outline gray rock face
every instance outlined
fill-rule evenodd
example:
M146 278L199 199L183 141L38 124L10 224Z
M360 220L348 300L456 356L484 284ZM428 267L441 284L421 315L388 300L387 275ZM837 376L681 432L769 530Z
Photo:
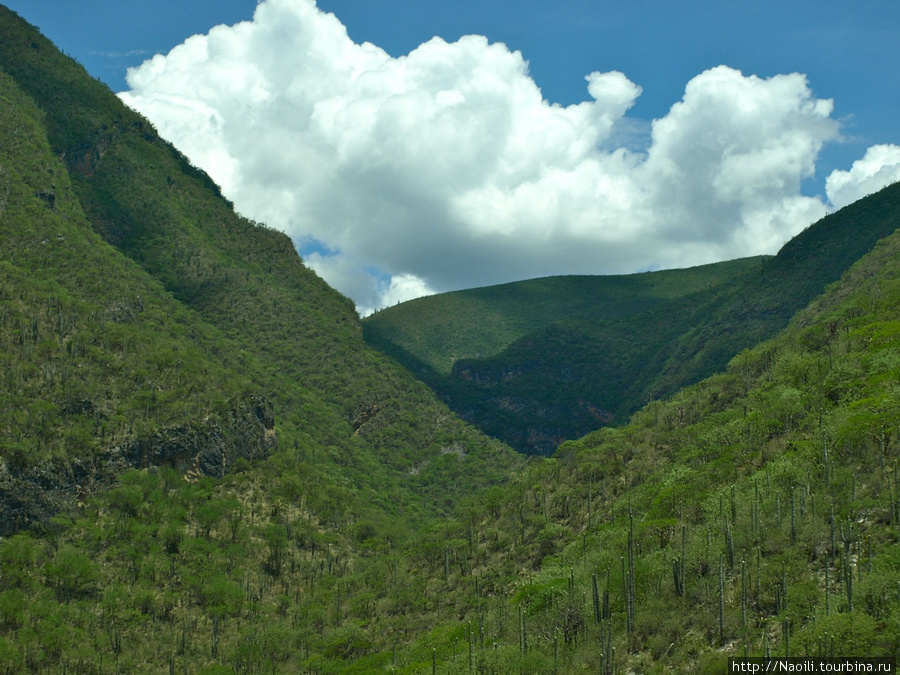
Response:
M200 475L222 477L241 459L250 461L266 457L277 447L272 406L262 395L251 395L233 402L226 413L218 417L160 430L147 437L100 451L90 458L53 461L18 472L0 460L0 535L41 526L55 514L71 510L92 492L110 487L119 473L130 468L147 468L166 465L177 469L188 477Z

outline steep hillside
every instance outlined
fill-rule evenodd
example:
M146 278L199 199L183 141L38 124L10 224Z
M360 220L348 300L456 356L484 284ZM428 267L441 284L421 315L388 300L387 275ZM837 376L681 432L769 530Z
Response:
M316 467L363 490L398 484L427 511L440 512L470 488L493 483L505 475L511 461L505 449L461 424L424 387L364 344L353 305L303 266L287 236L237 216L207 176L193 167L142 119L13 13L0 8L0 61L10 102L4 133L14 141L4 144L9 207L4 210L3 255L11 265L6 295L16 298L14 320L6 324L10 340L37 321L34 337L8 353L21 369L42 381L18 390L18 405L8 407L42 429L38 434L8 418L3 425L14 430L22 470L51 456L70 457L69 444L86 453L137 442L160 429L200 423L235 395L258 395L270 402L280 446L296 453L328 448L328 459ZM85 374L87 391L72 393L72 378L51 380L53 372ZM69 274L63 293L56 293L60 273ZM112 370L124 383L103 384ZM47 283L29 294L20 284ZM396 502L373 496L385 508L394 509ZM83 353L104 366L82 364ZM50 332L53 320L68 326ZM16 171L31 182L20 187Z
M3 462L2 531L14 530L48 518L53 511L73 501L82 484L113 479L118 457L131 440L147 437L160 428L172 428L203 419L221 422L256 392L248 372L240 367L238 355L227 349L213 357L223 346L223 337L167 294L162 286L100 239L85 218L66 171L47 146L40 112L5 73L0 73L0 352L3 380L0 390L0 446ZM252 440L248 438L243 451L249 458L268 454L276 445L262 414ZM166 461L190 461L201 449L172 451ZM58 475L58 490L47 490L47 472Z
M510 609L520 612L514 629L505 633L510 656L534 672L587 670L593 672L725 672L728 656L898 656L900 652L900 469L900 232L880 242L820 297L795 316L782 334L736 356L725 371L642 409L626 427L602 430L561 446L553 458L536 463L502 495L484 501L477 530L485 550L513 550L507 569L530 568L508 593ZM493 626L501 615L497 607L485 624Z
M427 530L474 492L503 481L521 462L511 450L460 422L425 386L364 344L354 307L303 265L287 236L237 216L210 180L157 135L153 128L13 13L0 6L0 498L0 672L169 672L176 662L187 671L229 662L240 672L258 672L262 664L279 663L290 670L310 654L292 651L286 663L279 651L255 652L260 626L286 627L259 606L280 597L276 616L295 624L301 587L308 606L328 607L347 570L405 565L407 542L418 527ZM199 623L222 638L222 648L193 645ZM160 638L181 624L184 638L177 654L147 635ZM344 622L308 626L310 632L340 641Z
M559 315L551 321L536 320L526 333L496 353L454 360L450 373L439 372L433 365L446 362L430 356L427 346L434 326L458 325L451 334L462 336L459 354L480 350L478 332L484 318L505 313L520 304L512 285L425 298L386 310L364 322L370 343L396 358L440 394L453 410L486 432L529 454L550 454L561 441L574 438L602 425L623 423L638 407L720 370L736 353L776 334L794 314L895 228L900 208L900 186L894 186L820 220L790 242L772 259L747 261L746 266L722 268L737 274L707 279L720 282L692 285L676 275L670 279L675 291L649 298L626 277L616 283L636 296L633 304L602 297L592 306L590 293L581 294L589 301L578 304L558 302ZM551 280L536 280L528 283L539 288ZM634 282L655 275L637 275Z

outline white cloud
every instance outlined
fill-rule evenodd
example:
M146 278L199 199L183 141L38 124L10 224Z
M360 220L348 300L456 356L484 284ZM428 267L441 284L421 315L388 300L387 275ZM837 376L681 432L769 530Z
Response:
M854 162L849 171L835 170L826 178L826 193L830 202L837 210L880 189L900 180L900 145L876 145L869 148L863 158Z
M434 291L428 287L427 283L414 275L408 274L400 274L391 278L385 289L381 294L382 306L389 306L412 299L434 294ZM369 314L378 307L364 308L363 314Z
M288 232L297 241L316 241L335 254L306 253L308 263L365 311L421 294L553 274L605 274L695 264L773 251L827 211L822 199L801 195L801 182L812 175L821 146L839 136L830 101L815 98L802 74L761 79L721 66L695 76L666 116L653 122L648 146L643 152L616 144L639 126L625 116L642 90L619 72L594 72L586 77L589 101L564 107L544 101L521 54L477 35L450 44L437 37L396 59L372 44L354 44L337 18L318 9L312 0L266 0L259 4L252 22L217 27L130 71L124 101L150 118L161 132L215 179L242 213Z
M353 299L361 316L366 316L379 309L422 296L431 295L435 293L424 280L411 274L400 274L389 277L356 262L346 255L327 255L317 252L311 252L305 257L306 264L334 287Z

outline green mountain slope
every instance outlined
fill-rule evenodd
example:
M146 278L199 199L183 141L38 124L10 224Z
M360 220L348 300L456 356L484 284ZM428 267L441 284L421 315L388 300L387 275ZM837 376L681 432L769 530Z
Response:
M762 262L763 258L749 258L686 269L617 276L571 276L551 277L441 294L409 301L369 316L363 322L367 342L387 351L391 351L407 362L418 362L439 374L449 374L454 364L461 359L486 359L496 355L516 341L553 323L575 317L597 321L638 314L659 303L713 286Z
M48 409L40 423L70 429L66 410L70 399L93 411L94 421L85 422L80 445L86 451L137 440L155 428L203 420L234 393L248 391L271 400L279 441L291 451L328 447L335 473L375 489L379 482L402 483L426 510L441 511L472 486L496 482L511 464L505 449L457 422L425 388L364 345L353 305L302 265L288 237L236 216L207 176L189 165L145 120L123 106L113 94L6 9L0 27L0 65L7 73L7 89L22 101L9 106L9 136L23 137L18 111L32 103L31 125L40 124L48 131L28 135L47 138L44 148L19 148L7 143L10 185L17 170L36 175L21 198L31 203L6 208L4 234L13 240L2 249L13 263L21 228L34 226L30 213L36 210L45 219L66 219L79 235L66 247L67 230L49 230L47 247L33 247L34 261L21 260L26 274L40 269L46 250L54 249L61 262L82 274L67 289L76 304L98 276L108 285L121 277L120 287L91 289L103 309L116 303L137 317L141 338L132 337L129 320L109 321L94 331L118 332L101 342L99 359L119 359L113 365L133 387L109 393L100 389L95 377L85 378L93 389L77 396L33 387L24 396L39 395ZM94 337L59 333L52 348L57 370L81 370L81 362L69 364L62 357ZM20 432L21 458L44 459L37 451L66 446L57 438ZM138 310L152 298L145 286L167 303L158 310L160 317L190 317L182 328L145 324L151 313ZM48 288L16 311L25 320L55 311L53 288ZM92 250L91 258L70 258L77 245ZM189 347L158 339L176 331ZM194 371L219 370L210 380L195 376ZM353 455L361 460L351 471L342 466ZM55 283L56 268L39 275ZM75 316L70 322L77 330L86 324ZM92 304L75 313L99 313ZM142 406L143 415L130 414L132 408ZM464 447L464 456L445 449ZM10 335L19 324L8 324Z
M0 192L3 196L0 211L0 359L2 367L0 446L6 471L27 476L32 468L55 463L61 484L71 481L63 477L75 466L87 478L109 478L101 468L92 468L97 450L111 448L148 435L160 427L172 427L202 418L226 416L235 399L253 394L254 384L240 368L236 354L209 355L222 346L222 336L169 296L158 282L102 241L89 227L66 171L46 145L40 112L5 73L0 72ZM28 525L33 519L45 519L65 496L61 494L46 500L30 494L26 483L5 494L4 530ZM260 440L255 451L265 454L274 443Z
M509 592L510 606L519 609L518 635L506 633L512 656L537 672L567 671L620 672L725 672L728 656L897 656L900 651L900 599L897 579L900 527L900 233L882 240L823 295L795 316L782 334L734 357L726 371L643 408L624 428L604 429L561 446L553 458L536 464L501 497L483 503L481 526L512 545L514 560L509 568L532 567ZM502 549L487 534L481 540L487 549ZM527 631L528 647L514 647Z
M521 462L512 451L460 422L426 387L364 344L353 305L304 267L287 236L237 216L206 175L194 168L142 119L13 13L0 6L0 512L0 672L84 672L168 670L176 654L147 638L148 626L132 612L173 627L178 622L222 624L222 651L183 645L176 660L192 668L217 663L283 664L281 654L245 655L242 646L271 618L257 614L261 598L292 597L291 585L324 606L354 561L373 556L373 569L405 560L398 547L419 528L428 529L466 496L504 480ZM224 624L253 606L250 628ZM342 625L314 628L319 637L329 636ZM296 666L304 656L299 651L287 660ZM229 534L213 548L221 527Z
M486 559L472 573L488 577L499 568L513 581L502 599L489 597L473 617L503 651L510 672L725 672L730 656L896 656L900 650L900 602L897 579L900 532L900 425L900 235L894 234L878 244L820 298L796 316L782 334L734 357L726 371L643 408L626 427L598 431L560 447L553 458L532 463L527 472L502 492L481 500L473 527ZM475 653L487 669L495 662L491 650Z
M731 262L727 266L623 277L549 279L429 297L387 309L365 320L366 338L372 344L397 359L440 394L452 409L486 432L529 454L549 454L564 440L578 437L601 425L620 423L643 404L720 370L739 351L776 334L792 316L895 227L900 209L900 188L894 187L819 221L791 241L773 258ZM521 335L499 349L485 349L479 331L490 316L516 316ZM448 373L449 354L440 354L429 346L443 330L456 339L458 354L484 354L455 359ZM523 298L542 294L558 309L556 317L536 310L534 322L526 326L527 302ZM663 293L641 287L644 280L658 280ZM591 293L591 287L618 290L624 295ZM575 284L581 290L577 304L568 299ZM705 276L707 270L722 274Z

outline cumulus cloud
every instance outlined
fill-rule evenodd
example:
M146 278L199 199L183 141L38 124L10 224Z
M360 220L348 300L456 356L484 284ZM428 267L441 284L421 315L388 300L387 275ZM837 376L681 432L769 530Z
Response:
M391 276L372 268L365 267L347 256L338 254L324 254L318 251L312 251L305 255L306 263L315 270L333 286L354 300L360 315L365 316L379 309L397 304L397 303L436 293L424 280L412 274L402 273Z
M453 44L436 37L397 59L370 43L354 44L337 18L318 9L313 0L263 0L250 22L215 28L129 71L124 101L150 118L161 132L215 179L240 212L291 234L311 266L365 311L423 294L552 274L606 274L697 264L773 251L828 210L823 199L801 195L801 182L813 175L820 148L840 134L830 101L815 98L804 75L790 74L763 79L721 66L696 75L665 117L653 121L648 146L636 149L617 143L634 126L626 114L642 91L621 72L593 72L586 77L586 102L563 107L544 100L521 53L479 36L465 36ZM845 184L862 185L867 169L854 165L847 183L832 175L833 201L851 194Z
M900 180L900 145L876 145L869 148L863 158L854 162L850 171L834 170L826 180L826 193L829 200L835 208L841 208L880 189Z

